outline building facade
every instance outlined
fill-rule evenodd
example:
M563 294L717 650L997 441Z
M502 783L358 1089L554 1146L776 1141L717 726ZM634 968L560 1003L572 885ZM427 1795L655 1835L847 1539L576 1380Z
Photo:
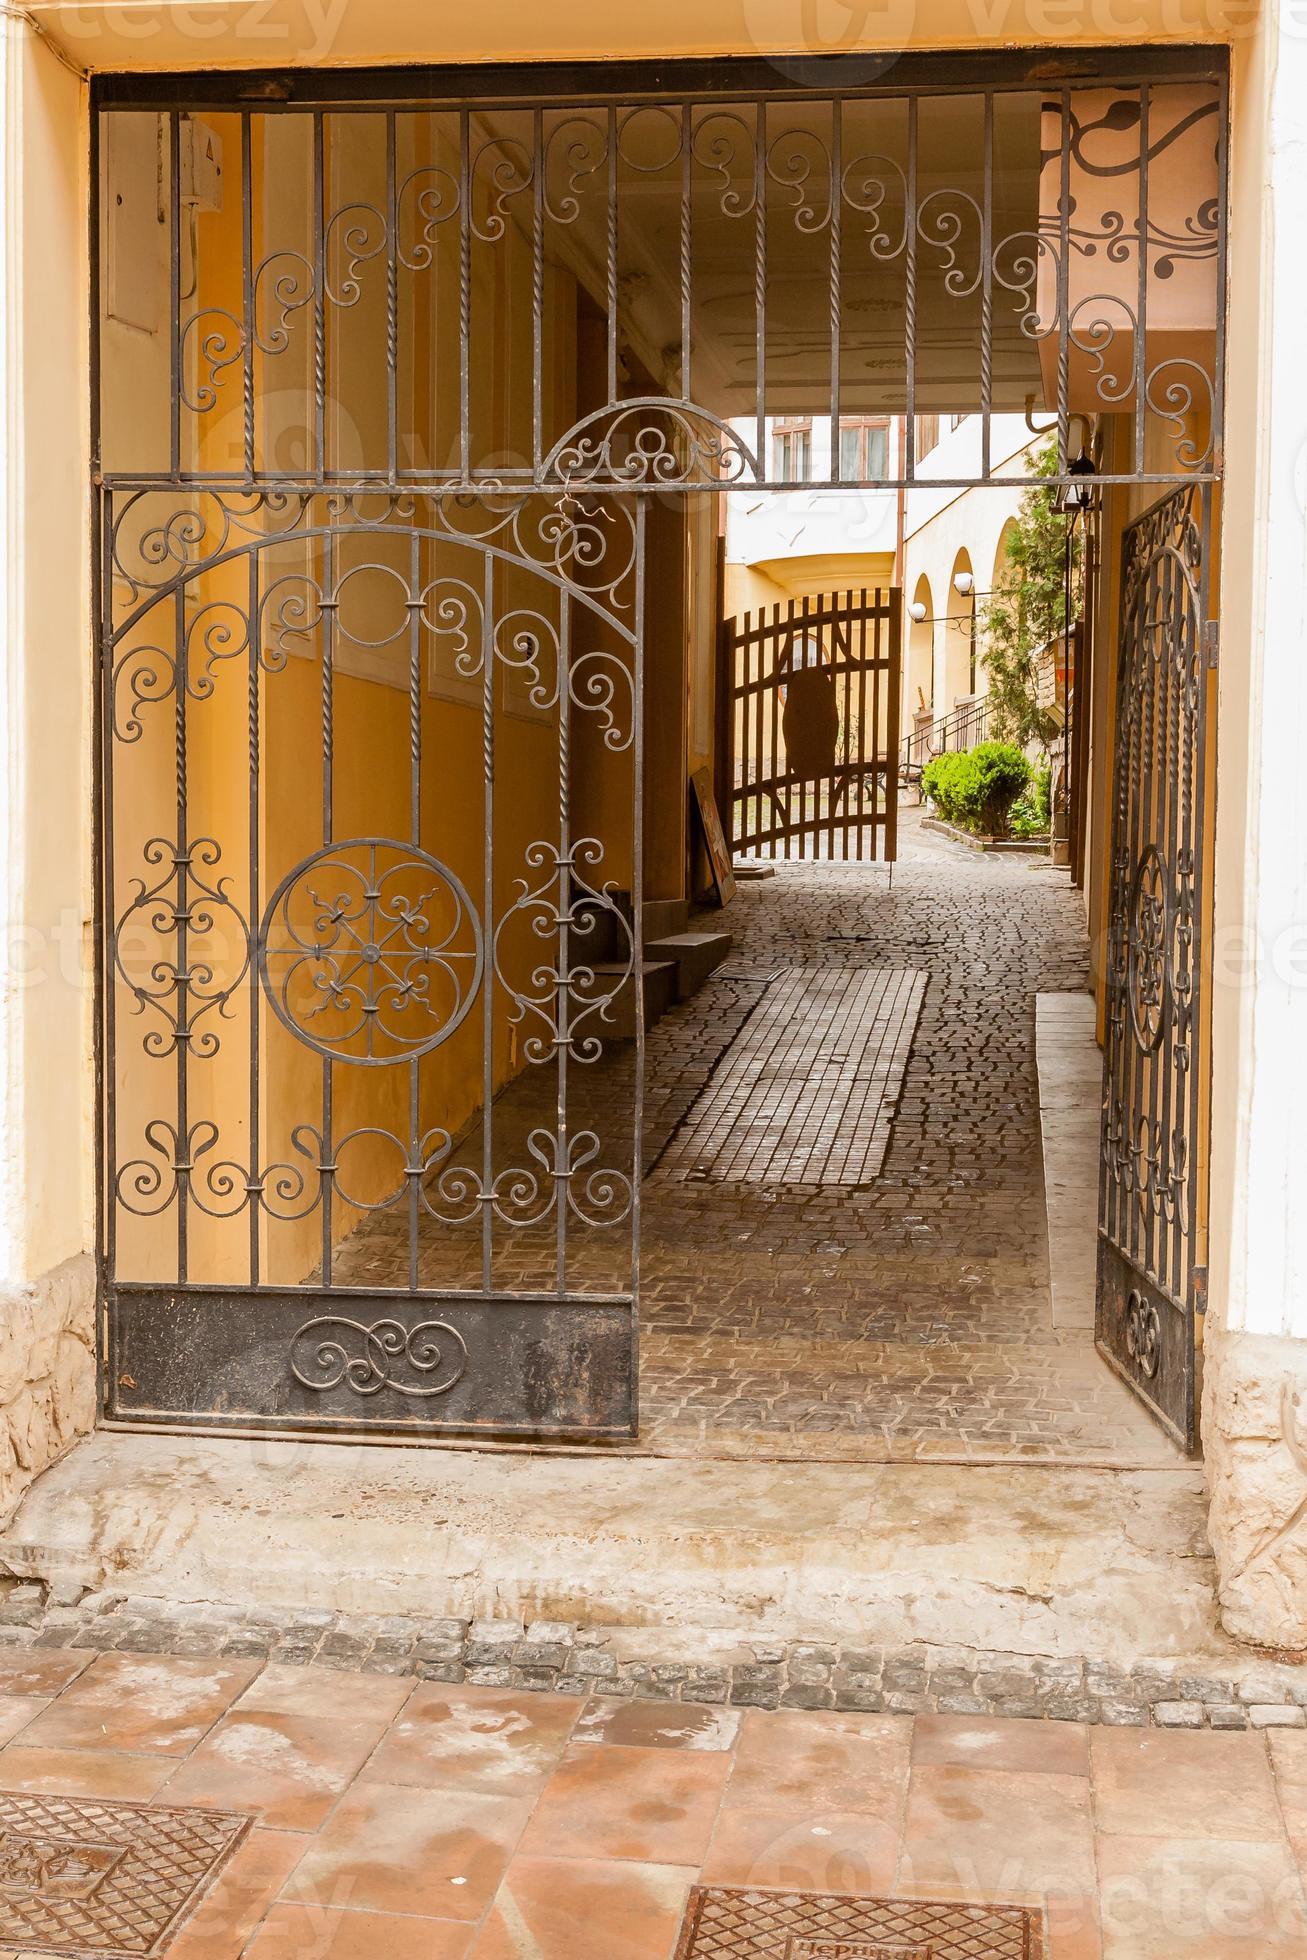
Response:
M438 29L416 5L322 9L284 0L267 9L215 0L200 7L49 6L3 23L5 290L0 324L6 377L2 436L6 625L0 715L9 752L1 809L6 970L0 999L0 1095L4 1097L0 1261L6 1284L0 1408L7 1448L0 1497L7 1503L96 1416L122 1407L137 1387L125 1349L104 1344L97 1387L96 1311L106 1276L105 1214L96 1158L104 1156L106 1083L129 1105L144 1078L139 1062L118 1078L98 998L104 945L105 725L95 666L105 605L130 604L157 547L138 535L134 567L106 554L98 530L109 498L167 494L188 478L215 485L298 483L297 464L278 474L253 469L251 445L296 443L305 435L279 406L266 368L286 351L278 335L305 299L292 277L277 288L280 324L239 336L254 303L242 225L285 223L288 238L310 238L315 184L324 180L321 150L314 162L311 120L350 94L349 70L371 70L363 101L386 102L385 68L424 62L463 65L463 83L492 63L703 60L694 88L721 89L706 73L729 56L760 64L781 88L817 92L817 76L793 55L804 34L790 9L664 8L655 20L575 6L557 20L503 8L492 26L473 17L442 19ZM1299 819L1296 760L1307 723L1303 593L1302 440L1307 435L1307 382L1301 366L1302 256L1295 246L1307 221L1307 166L1297 137L1307 58L1288 10L1217 7L1177 23L1164 5L1139 9L1128 38L1087 16L1070 45L1065 22L989 22L982 34L964 8L900 21L892 11L838 49L852 94L872 86L905 42L912 59L939 54L939 86L975 90L1002 69L992 41L1023 48L1026 91L1115 88L1113 56L1132 89L1192 84L1194 43L1221 77L1218 147L1228 171L1207 218L1229 278L1207 310L1177 245L1153 322L1158 360L1179 364L1159 394L1142 405L1148 379L1141 327L1130 363L1139 363L1134 424L1110 415L1105 431L1105 523L1120 540L1183 471L1201 480L1211 522L1199 530L1204 586L1212 600L1194 654L1190 693L1217 707L1219 792L1208 804L1212 876L1180 924L1186 948L1200 938L1208 983L1207 1063L1198 1100L1211 1170L1203 1179L1200 1312L1204 1449L1212 1488L1212 1539L1222 1571L1222 1612L1237 1636L1266 1645L1307 1648L1307 1248L1297 1201L1307 1164L1307 1049L1301 1041L1307 827ZM587 441L621 401L687 402L697 383L685 380L692 342L721 366L692 399L711 398L711 417L684 421L660 453L675 454L680 475L668 479L699 493L710 486L686 472L686 445L716 444L716 468L741 454L727 436L749 407L738 399L740 348L762 346L735 273L718 291L682 285L685 315L669 314L655 271L677 238L654 225L635 256L605 259L603 223L544 280L531 244L584 198L584 163L556 188L559 201L524 199L519 265L477 331L497 339L508 380L481 404L466 369L452 424L467 433L470 402L490 430L481 494L508 481L522 458L579 428ZM966 396L984 403L941 438L930 491L915 488L914 439L905 439L909 542L914 499L945 498L977 468L1011 492L1003 468L1026 381L984 358L997 347L976 288L975 372L959 378L954 340L930 341L933 318L913 284L942 236L910 205L917 232L904 229L902 296L884 333L862 340L857 387L850 385L847 420L857 425L839 474L877 478L868 444L890 426L898 379L875 364L907 316L909 343L926 351L899 404L901 427L966 411ZM452 168L464 187L460 276L459 225L449 233L454 294L477 310L474 233L482 245L503 234L493 182L485 206L473 205L467 147L460 153L459 113L412 156L384 138L369 151L374 194L399 236L398 184L427 171L427 203L410 246L410 270L445 249L440 226L439 171ZM115 152L98 143L93 178L93 123L98 115L181 118L222 135L221 159L160 149L153 129L156 207L130 258L104 265L102 222L113 223L113 190L106 205L104 168ZM713 523L651 502L650 599L668 610L667 641L691 649L690 616L703 620ZM362 466L347 462L344 428L308 429L336 460L314 492L357 496L398 482L394 452L379 465L367 447L376 431L404 426L392 362L346 386L350 354L335 377L336 394L354 406ZM1101 394L1101 335L1074 317L1078 292L1041 289L1042 267L1007 273L1060 328L1040 349L1044 396L1063 422L1082 392ZM668 692L650 724L646 768L659 746L681 787L712 746L703 679L691 658L657 669ZM742 287L796 294L829 277L828 254L810 264L802 186L808 180L776 158L777 179L799 185L797 244L781 246L755 217ZM686 857L684 797L647 803L648 830L626 832L628 879L674 899ZM237 322L237 339L204 336L206 370L158 367L149 309L196 293ZM844 427L828 368L758 389L757 431L797 438L809 416L814 430ZM1095 773L1099 873L1087 888L1090 935L1106 961L1112 932L1109 853L1103 845L1112 802L1110 748L1102 743ZM980 678L939 646L908 648L908 692L934 706L975 693ZM520 694L485 709L529 778L535 656L523 657ZM457 712L460 683L475 677L475 662L414 683L412 727L436 729ZM600 729L592 754L578 762L595 822L631 792L626 778L611 780ZM870 554L892 564L899 493L864 485ZM440 483L468 491L470 459L436 450L412 466L421 496ZM1104 605L1096 628L1104 638L1094 665L1101 731L1110 728L1115 634ZM1178 232L1160 165L1132 220L1168 239ZM487 1105L515 1061L510 1028L488 1029L483 1062ZM593 71L577 68L548 82L559 111L603 93ZM394 250L376 324L381 344L409 301ZM665 178L670 212L679 180L654 143L628 149L632 174ZM515 322L552 334L548 363L514 367ZM226 1285L225 1229L201 1225L191 1250ZM369 256L367 238L346 239L332 273L338 298ZM307 104L308 149L278 159L277 144L292 138L279 106ZM749 447L749 467L779 494L765 521L780 526L784 497L796 488ZM950 284L949 232L935 251L931 305L968 295ZM1135 1358L1156 1365L1146 1301L1131 1309ZM1177 377L1207 363L1216 378L1211 415ZM982 591L1001 552L1002 526L967 570ZM120 363L136 364L130 394L120 366L107 402L101 363L115 337ZM201 794L218 811L230 776L210 757L212 773ZM231 364L223 412L210 422L208 391ZM958 478L943 474L945 455L983 445L978 462L958 465ZM155 793L148 772L137 779L146 841ZM417 89L422 100L447 100L450 72ZM902 179L912 200L921 153L909 144ZM832 203L863 210L876 196L865 184ZM355 1126L376 1127L378 1112L359 1091ZM123 262L137 270L107 295L103 276ZM489 71L484 86L512 104L502 70ZM617 90L638 87L638 70L608 71ZM184 1141L172 1151L174 1175L192 1175ZM1149 250L1135 256L1134 280L1149 287ZM137 709L152 685L138 663L133 691ZM1107 281L1118 322L1132 297ZM287 732L288 776L307 766ZM328 173L338 162L349 175L345 141L328 151ZM1056 145L1059 169L1083 160L1066 143ZM184 1137L185 1091L167 1121ZM772 330L786 344L786 314L779 298ZM423 568L424 592L441 575L442 558ZM153 298L138 276L155 253ZM218 586L194 602L201 608L231 596ZM454 1104L430 1118L457 1130ZM153 1238L137 1262L137 1276L156 1257ZM125 170L141 167L130 146L117 154ZM938 619L942 595L931 586L928 617ZM914 82L912 100L930 95L936 83ZM184 641L194 621L177 599ZM1118 579L1131 565L1124 547L1115 561ZM556 473L522 480L568 486ZM728 175L725 192L738 200L742 184ZM213 168L226 185L216 209ZM1146 124L1139 153L1153 161Z

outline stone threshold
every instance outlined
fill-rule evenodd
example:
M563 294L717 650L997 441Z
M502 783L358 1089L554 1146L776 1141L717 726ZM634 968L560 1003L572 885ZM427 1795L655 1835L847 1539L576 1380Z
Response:
M1179 1729L1307 1728L1307 1666L1251 1660L1220 1668L1159 1661L1124 1669L1084 1656L1058 1658L922 1644L891 1649L816 1642L735 1641L715 1631L605 1629L564 1622L342 1614L291 1607L240 1610L105 1593L71 1597L77 1590L13 1581L0 1602L0 1650L57 1648L188 1657L262 1657L275 1663L551 1693L774 1709L947 1714Z

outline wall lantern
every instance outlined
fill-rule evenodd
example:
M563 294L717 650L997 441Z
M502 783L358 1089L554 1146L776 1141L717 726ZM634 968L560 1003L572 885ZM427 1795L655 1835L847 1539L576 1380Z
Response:
M972 595L974 588L974 574L966 569L956 572L953 579L954 588L960 596L965 597Z
M927 617L927 607L924 601L916 600L909 603L908 610L910 619L915 623L923 623Z

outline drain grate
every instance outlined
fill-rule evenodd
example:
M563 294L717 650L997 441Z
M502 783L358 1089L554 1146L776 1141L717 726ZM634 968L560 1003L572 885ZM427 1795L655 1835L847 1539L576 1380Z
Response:
M212 1878L248 1830L250 1818L230 1812L0 1791L0 1951L7 1955L57 1953L76 1960L151 1960L166 1953L178 1928Z
M1046 1950L1041 1913L1036 1909L1004 1905L978 1905L799 1892L789 1893L698 1887L691 1891L675 1960L1044 1960Z

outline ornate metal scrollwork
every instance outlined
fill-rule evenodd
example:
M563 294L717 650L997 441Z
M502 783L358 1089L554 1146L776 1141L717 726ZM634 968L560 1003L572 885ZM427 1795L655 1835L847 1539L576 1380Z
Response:
M333 1059L368 1066L416 1059L450 1037L468 1012L482 982L483 944L479 918L460 880L438 860L414 846L383 838L360 838L322 847L294 868L272 893L259 934L259 972L277 1018L300 1040Z
M1132 1290L1126 1303L1125 1320L1125 1342L1128 1355L1143 1376L1151 1382L1157 1377L1161 1362L1162 1340L1160 1315L1156 1306L1143 1298L1137 1289Z
M1149 844L1140 856L1132 881L1127 938L1127 983L1132 1024L1140 1045L1151 1052L1157 1049L1165 1037L1172 989L1171 961L1172 933L1170 881L1164 860L1155 845Z
M408 1329L398 1320L387 1318L367 1324L340 1313L315 1316L300 1327L292 1340L290 1370L300 1386L320 1394L344 1386L360 1397L371 1397L387 1389L410 1398L425 1399L447 1394L466 1373L468 1350L462 1335L446 1321L430 1320ZM313 1347L311 1359L302 1366L299 1357L303 1344ZM409 1368L418 1379L403 1379L400 1369ZM433 1382L421 1377L439 1375ZM446 1345L453 1351L446 1360Z

